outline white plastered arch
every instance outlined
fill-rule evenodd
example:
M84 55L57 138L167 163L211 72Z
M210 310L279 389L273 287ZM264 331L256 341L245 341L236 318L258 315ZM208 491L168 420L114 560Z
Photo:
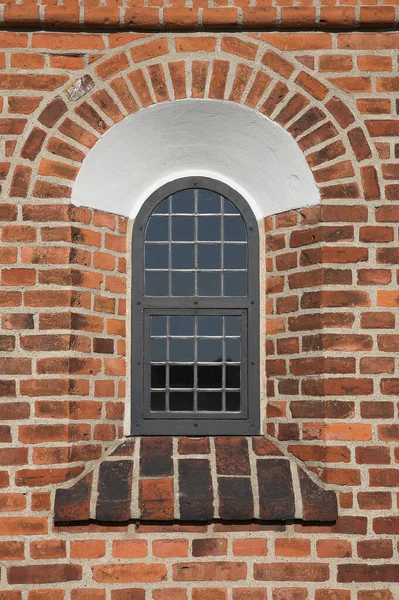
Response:
M272 214L320 203L319 193L309 166L295 141L284 129L256 111L232 102L213 100L188 99L154 105L129 116L111 128L97 143L84 160L73 189L72 198L73 204L133 218L149 195L165 183L185 176L200 175L220 180L238 191L250 203L257 220Z

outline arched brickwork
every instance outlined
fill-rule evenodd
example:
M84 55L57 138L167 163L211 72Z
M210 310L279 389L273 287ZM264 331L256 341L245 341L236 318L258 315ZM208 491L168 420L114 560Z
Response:
M86 154L109 128L129 114L156 103L193 97L228 100L239 103L259 111L286 129L296 140L304 153L325 200L359 198L378 199L377 173L371 163L373 154L366 130L361 126L359 118L343 100L338 98L334 86L325 79L315 78L309 69L298 61L287 60L260 39L261 35L239 35L217 39L203 35L189 39L125 34L136 40L121 51L115 49L111 56L96 61L81 82L73 84L62 76L54 77L55 96L36 112L36 121L24 141L19 142L21 162L9 176L10 196L22 197L31 190L34 197L68 198L73 181ZM61 139L73 147L68 148L51 138ZM66 90L71 100L64 96Z

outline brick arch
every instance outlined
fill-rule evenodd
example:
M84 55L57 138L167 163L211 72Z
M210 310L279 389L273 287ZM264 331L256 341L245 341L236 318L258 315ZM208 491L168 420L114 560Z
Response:
M111 57L98 60L72 90L69 82L44 108L21 147L21 162L10 177L10 194L23 197L31 191L34 197L70 198L72 184L87 153L110 127L130 114L156 103L187 98L206 98L232 101L254 109L270 118L288 131L298 143L313 173L323 200L360 198L375 199L379 197L378 175L371 163L372 152L367 133L357 122L356 116L344 102L336 96L334 86L328 82L317 79L298 60L287 60L261 40L237 35L220 39L204 35L170 40L159 34L138 39L121 50L116 48ZM65 90L69 96L69 103L64 94Z

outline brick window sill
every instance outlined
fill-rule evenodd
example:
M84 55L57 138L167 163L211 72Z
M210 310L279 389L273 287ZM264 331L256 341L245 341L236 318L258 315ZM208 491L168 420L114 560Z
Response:
M55 502L55 522L95 520L113 522L133 520L156 521L209 521L215 519L230 521L266 520L273 521L299 520L325 522L335 521L337 517L336 493L324 489L310 477L300 465L285 455L266 438L227 437L199 438L146 437L142 438L128 438L118 444L108 456L97 463L93 469L87 472L70 487L57 490Z

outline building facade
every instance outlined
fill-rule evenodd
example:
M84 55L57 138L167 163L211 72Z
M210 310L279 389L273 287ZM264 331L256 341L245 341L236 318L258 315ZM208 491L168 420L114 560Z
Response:
M393 2L217 1L74 2L2 3L0 42L1 224L0 455L0 600L396 600L399 596L399 426L398 422L399 192L398 5ZM222 429L236 406L239 385L229 353L208 360L210 369L221 368L223 408L214 429L193 411L190 424L153 424L140 436L140 419L131 422L131 407L146 401L147 344L145 310L158 317L189 316L197 329L201 318L221 316L224 333L208 335L223 341L240 337L241 401L254 408L242 429ZM168 246L169 296L173 296L173 241L191 241L195 247L195 286L200 286L198 247L203 240L228 245L222 267L224 292L179 292L177 305L164 293L143 309L142 274L147 267L148 240ZM161 195L140 223L150 199L171 182L163 197L189 189L211 189L222 197L220 238L200 237L200 202L176 214L196 221L193 237L173 237L173 196L164 215L172 228L168 237L143 238ZM246 224L248 251L243 267L239 267L238 238L225 232L237 206ZM200 407L200 331L195 328L195 382L189 384ZM158 374L172 411L170 354ZM248 319L237 334L228 334L228 318ZM257 283L236 294L240 271ZM218 297L241 296L242 302L215 302Z

